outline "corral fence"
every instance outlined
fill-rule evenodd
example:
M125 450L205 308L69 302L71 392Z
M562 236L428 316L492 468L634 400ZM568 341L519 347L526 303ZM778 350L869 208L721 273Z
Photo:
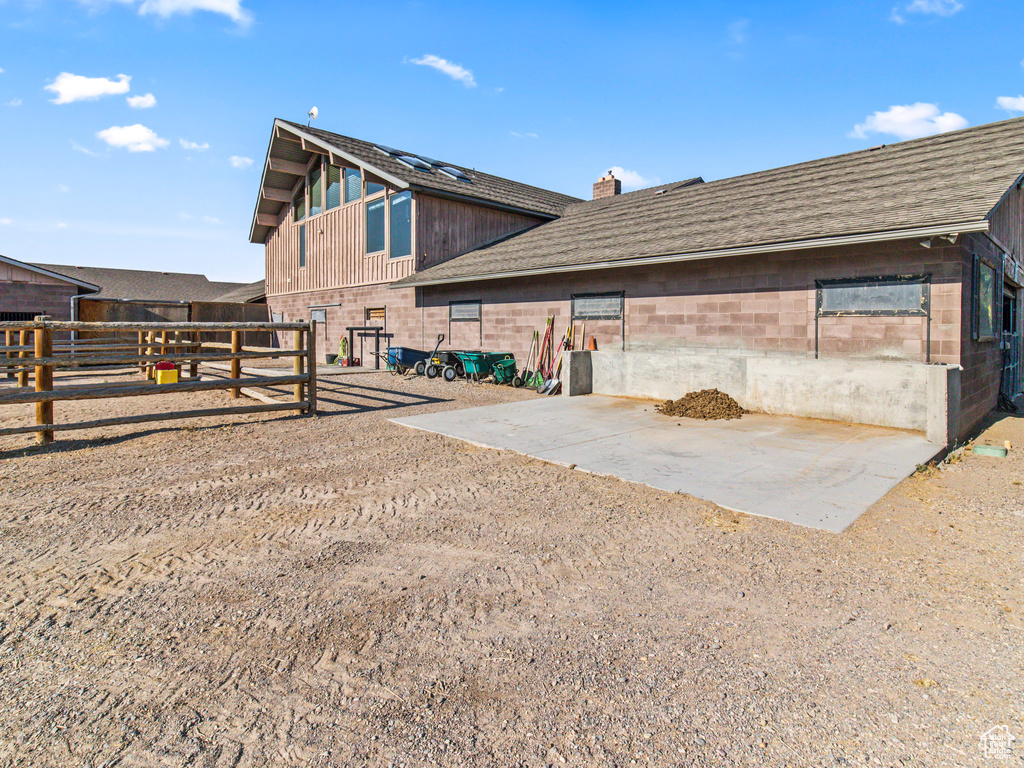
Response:
M29 322L0 322L5 344L0 349L0 366L5 367L7 379L17 379L17 387L0 387L0 405L35 404L35 425L0 428L0 436L35 432L40 445L53 441L54 431L75 430L178 419L279 411L316 412L316 323L203 323L63 322L40 316ZM250 393L261 402L256 405L180 410L65 423L54 422L54 402L205 391L228 390L233 400ZM139 379L115 383L55 385L55 375L75 371L101 373L126 369L138 371ZM292 372L285 375L242 375L242 360L292 357ZM268 332L284 340L291 331L291 348L245 347L243 341L244 334ZM229 362L229 378L199 379L198 370L201 363ZM292 401L279 401L253 391L257 388L279 387L293 385ZM173 383L153 383L160 362L183 378ZM230 343L204 341L211 333L230 338Z

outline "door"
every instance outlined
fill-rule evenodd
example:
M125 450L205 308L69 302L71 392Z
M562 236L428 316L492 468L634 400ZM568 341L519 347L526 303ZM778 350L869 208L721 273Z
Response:
M1008 285L1004 287L1002 313L1003 321L1002 336L1004 361L1001 392L1008 397L1012 398L1022 391L1021 363L1022 341L1020 323L1019 290Z

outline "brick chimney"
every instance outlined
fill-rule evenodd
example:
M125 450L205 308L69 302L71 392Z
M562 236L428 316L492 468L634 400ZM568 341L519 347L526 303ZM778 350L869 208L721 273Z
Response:
M621 194L621 181L615 178L612 171L610 169L607 175L600 178L593 186L593 199L595 200Z

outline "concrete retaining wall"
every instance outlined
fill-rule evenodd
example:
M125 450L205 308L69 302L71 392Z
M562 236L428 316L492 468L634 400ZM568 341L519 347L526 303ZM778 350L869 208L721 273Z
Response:
M570 395L586 393L672 399L694 390L717 388L735 398L744 407L758 412L885 426L925 432L929 441L946 446L959 438L960 369L956 366L909 363L808 359L800 357L737 354L731 350L719 354L681 349L657 352L626 351L570 352L563 392Z

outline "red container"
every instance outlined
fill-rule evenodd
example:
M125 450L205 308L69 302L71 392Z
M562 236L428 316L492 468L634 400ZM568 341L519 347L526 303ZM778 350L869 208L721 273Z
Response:
M166 361L162 361L155 364L154 369L157 370L175 370L176 368L175 364Z

